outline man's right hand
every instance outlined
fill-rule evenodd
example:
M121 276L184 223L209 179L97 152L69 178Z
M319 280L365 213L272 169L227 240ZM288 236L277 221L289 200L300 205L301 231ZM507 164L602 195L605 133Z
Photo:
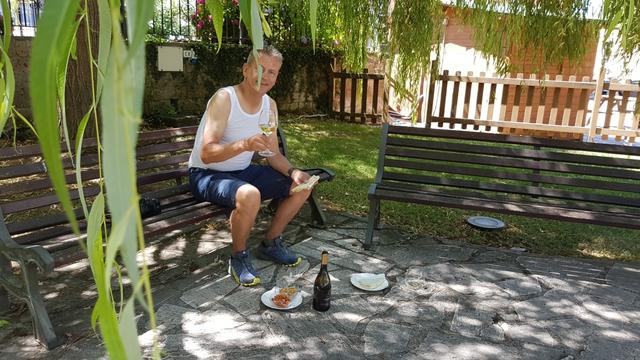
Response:
M268 149L269 145L269 141L268 137L267 137L262 134L257 134L244 140L244 146L247 151L263 151Z

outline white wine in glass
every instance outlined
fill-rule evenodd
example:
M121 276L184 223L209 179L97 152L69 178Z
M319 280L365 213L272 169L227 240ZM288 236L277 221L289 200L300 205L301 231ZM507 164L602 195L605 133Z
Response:
M269 137L276 131L278 123L277 113L274 110L270 109L268 110L264 110L260 113L259 120L259 126L261 131L265 136ZM269 149L259 152L259 155L266 157L270 157L276 154Z

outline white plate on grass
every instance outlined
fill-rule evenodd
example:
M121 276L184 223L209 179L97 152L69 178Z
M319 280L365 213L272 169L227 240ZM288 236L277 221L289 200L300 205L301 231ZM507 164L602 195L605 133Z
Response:
M362 290L369 291L378 291L386 289L390 285L384 274L360 273L356 273L351 275L351 284L358 288Z
M270 290L262 294L261 298L261 302L268 307L273 309L280 310L290 310L295 308L302 304L303 297L301 293L297 292L291 300L287 307L280 307L275 304L272 300L275 295L279 293L279 288L275 287Z
M477 228L485 230L497 230L501 229L505 227L505 223L500 220L494 218L483 216L472 216L467 219L468 223Z

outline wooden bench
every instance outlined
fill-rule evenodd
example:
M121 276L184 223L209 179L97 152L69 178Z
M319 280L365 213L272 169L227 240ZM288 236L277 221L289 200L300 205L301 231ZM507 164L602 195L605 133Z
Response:
M36 338L50 349L59 345L65 340L55 333L39 289L39 273L49 273L59 266L84 258L85 254L77 246L86 236L73 234L65 216L61 211L56 194L52 189L38 144L25 146L0 149L0 285L0 313L9 309L8 291L17 298L27 304L31 313ZM188 161L197 126L140 132L137 152L138 190L142 197L160 200L161 213L143 219L145 239L149 240L160 235L173 234L188 227L196 226L214 217L224 215L224 209L193 199L188 188ZM83 143L82 174L85 196L90 199L98 193L98 162L95 139L88 139ZM73 199L78 207L76 212L81 230L87 228L80 205L78 192L75 188L75 177L67 154L63 164L67 171L66 178ZM325 225L325 216L314 193L308 200L311 211L312 221L321 226ZM331 180L335 175L327 169L307 169L308 173L320 175L321 181ZM284 136L279 129L280 148L284 155L289 155Z
M385 200L520 215L626 228L640 229L640 147L572 141L464 131L404 127L384 125L375 182L370 187L368 194L370 209L364 247L372 246L374 228L378 228L380 216L380 201Z

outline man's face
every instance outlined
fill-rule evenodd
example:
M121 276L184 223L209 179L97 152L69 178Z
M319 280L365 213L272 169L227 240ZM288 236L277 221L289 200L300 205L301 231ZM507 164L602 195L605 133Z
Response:
M251 84L257 88L259 93L266 94L275 85L279 72L281 66L281 62L278 58L270 56L264 54L260 54L259 59L249 64L243 64L243 75L249 82ZM261 80L258 88L258 64L262 67L263 71Z

